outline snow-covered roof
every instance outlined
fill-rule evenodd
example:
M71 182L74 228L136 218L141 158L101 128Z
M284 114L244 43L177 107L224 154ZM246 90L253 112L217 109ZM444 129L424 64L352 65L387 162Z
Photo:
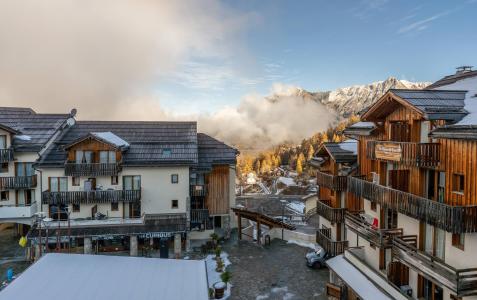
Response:
M206 268L204 261L148 258L116 256L90 255L50 253L44 256L25 271L0 293L0 299L28 299L53 300L68 299L72 300L95 299L111 299L120 300L139 299L143 300L168 299L186 300L193 299L204 300L209 299L208 292Z
M377 126L373 123L375 122L358 122L351 125L350 128L363 128L367 129L370 128L374 128Z
M293 178L287 177L279 177L278 179L278 183L279 182L287 186L295 186L297 185L294 180Z
M338 144L341 149L345 151L349 151L356 155L357 155L357 149L358 145L357 140L350 139Z
M116 146L117 147L128 147L129 145L129 143L124 140L113 133L111 132L91 132L91 134L99 139Z
M377 287L362 273L343 257L343 255L339 255L326 261L326 263L330 269L336 273L352 290L358 294L360 298L365 299L383 299L381 300L392 299L388 295L383 292Z
M357 160L357 152L358 144L356 140L352 139L349 139L345 141L340 143L324 143L322 147L318 150L316 155L328 155L332 157L337 163L353 162Z

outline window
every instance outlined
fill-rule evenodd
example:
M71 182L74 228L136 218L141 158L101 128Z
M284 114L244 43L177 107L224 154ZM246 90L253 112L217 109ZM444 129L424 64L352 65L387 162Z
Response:
M170 148L166 148L162 150L162 155L165 157L170 157L172 153L172 150Z
M1 164L0 173L2 173L8 172L8 163L3 163Z
M171 177L171 183L173 184L177 184L178 182L178 174L172 174Z
M32 190L20 190L18 191L17 192L17 205L20 206L30 206L33 201L34 203L34 191Z
M33 163L27 163L19 162L15 164L15 175L23 177L24 176L30 176L34 175Z
M80 177L74 176L72 178L72 185L75 186L79 186L80 184Z
M67 191L68 184L67 177L49 177L49 188L50 192L56 192Z
M118 202L112 202L111 205L111 211L118 211L119 209L119 207Z
M453 185L453 191L459 193L463 194L464 193L465 181L464 175L460 174L453 174L453 182L452 187Z
M190 184L193 185L204 185L205 183L205 177L203 173L191 173L190 178Z
M6 135L0 135L0 149L6 149L7 147L7 140Z
M465 234L461 233L463 234L452 234L452 244L453 246L458 248L462 250L464 250L465 236Z
M116 161L116 152L114 151L100 151L100 163L115 163Z
M118 185L118 176L111 176L111 185Z
M178 209L178 200L172 200L171 203L171 208L174 209Z
M377 207L376 202L371 202L370 208L372 209L370 210L376 211L377 209Z
M141 177L138 175L134 176L123 176L123 189L126 190L140 190L141 188Z
M72 211L75 212L80 212L80 204L72 204Z
M91 151L87 151L77 150L75 156L76 154L75 160L77 164L86 163L92 163L93 161L93 152Z
M8 201L9 199L9 191L1 191L0 197L0 201Z

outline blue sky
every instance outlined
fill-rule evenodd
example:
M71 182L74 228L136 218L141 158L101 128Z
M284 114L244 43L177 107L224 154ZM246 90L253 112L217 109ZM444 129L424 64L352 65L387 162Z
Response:
M374 0L352 1L286 1L282 0L240 1L227 0L223 4L236 13L251 16L236 40L239 51L227 57L201 59L193 57L180 65L177 75L162 81L155 87L163 108L177 113L212 112L224 107L237 105L245 94L255 93L266 95L274 82L299 86L311 90L328 90L355 84L362 84L385 79L390 76L413 81L433 81L453 72L455 67L464 64L477 65L477 0L449 1Z

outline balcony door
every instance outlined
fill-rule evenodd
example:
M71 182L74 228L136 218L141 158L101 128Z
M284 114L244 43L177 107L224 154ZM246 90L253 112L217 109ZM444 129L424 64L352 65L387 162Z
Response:
M75 162L78 164L88 164L93 163L93 151L90 151L76 150L75 155Z
M410 142L411 140L411 127L409 123L400 121L396 121L398 122L391 122L390 125L390 139L391 141L402 142Z
M138 175L134 176L123 176L123 189L126 190L140 190L141 188L141 177ZM129 218L137 218L141 217L141 204L140 202L137 202L133 203L129 203L129 214Z
M425 278L419 275L419 295L420 299L431 300L443 300L444 298L443 294L443 290L440 286Z
M5 135L0 135L0 149L6 149L7 147L7 136Z

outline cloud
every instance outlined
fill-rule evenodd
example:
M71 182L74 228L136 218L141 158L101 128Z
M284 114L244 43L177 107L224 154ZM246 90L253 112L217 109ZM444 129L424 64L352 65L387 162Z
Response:
M66 112L77 106L80 117L108 119L119 116L125 107L140 110L136 113L140 116L151 102L151 92L163 78L170 78L185 62L192 62L196 59L216 58L223 61L238 54L234 50L240 47L240 35L249 22L249 14L234 11L217 0L186 1L136 0L115 0L93 1L52 0L46 1L27 0L23 1L5 0L0 3L0 100L3 105L31 106L40 111ZM176 77L199 87L210 79L206 88L213 88L222 78L232 76L227 68L215 69L212 77L199 70L203 66L191 63ZM150 99L142 104L137 99Z
M304 97L300 94L301 89L295 86L280 84L273 84L271 91L272 96L249 95L245 96L237 107L226 107L212 114L198 116L199 129L231 144L249 149L265 149L283 142L299 142L304 138L309 137L317 132L327 129L336 119L336 115L320 103Z
M377 11L381 11L386 5L389 1L390 0L361 0L358 5L357 7L356 7L351 10L354 16L364 21L368 19L370 17Z

